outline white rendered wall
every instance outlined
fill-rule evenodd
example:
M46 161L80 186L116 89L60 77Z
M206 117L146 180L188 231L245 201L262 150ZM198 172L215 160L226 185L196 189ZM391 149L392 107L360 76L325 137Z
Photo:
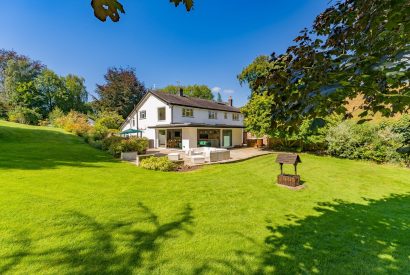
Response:
M217 111L217 119L209 119L209 113L208 115L209 110L203 109L186 107L178 106L173 106L173 123L202 123L214 125L219 124L223 124L235 126L243 126L243 115L239 113L239 120L235 122L232 118L233 112L227 112L227 119L224 118L224 111ZM194 115L193 117L182 117L182 109L184 108L193 109Z

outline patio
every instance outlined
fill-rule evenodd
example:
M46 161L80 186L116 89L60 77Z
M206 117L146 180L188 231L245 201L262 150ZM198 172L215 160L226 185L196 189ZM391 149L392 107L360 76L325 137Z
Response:
M226 163L239 161L248 159L259 156L270 154L272 153L272 151L266 150L259 148L235 148L233 149L229 149L230 155L230 159L222 161L214 162L209 162L202 164L196 164L192 163L191 158L183 150L175 149L151 149L147 151L147 154L155 154L158 156L167 156L172 153L179 153L181 157L185 164L185 165L192 166L204 165L222 163Z

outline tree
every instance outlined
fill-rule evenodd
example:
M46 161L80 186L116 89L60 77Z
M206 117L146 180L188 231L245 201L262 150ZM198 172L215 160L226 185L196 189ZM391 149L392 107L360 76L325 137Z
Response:
M37 76L41 74L44 68L40 63L31 61L30 59L22 58L17 59L9 59L4 71L4 79L3 90L1 94L2 101L6 103L12 107L19 106L30 108L41 108L41 98L37 92L34 82Z
M288 48L286 53L278 56L274 54L270 57L259 57L238 76L241 83L248 82L253 94L261 95L265 92L273 97L272 114L272 127L290 131L296 130L304 119L323 117L335 112L341 114L346 113L345 102L362 94L365 100L362 107L365 111L360 115L365 116L371 112L379 112L386 116L408 111L410 106L409 66L410 60L410 1L384 0L346 0L338 2L316 17L312 30L305 29L295 40L296 44Z
M40 109L44 116L48 115L55 107L61 108L62 103L66 100L66 93L63 80L56 74L52 71L48 69L41 71L41 74L36 77L34 81L35 88L38 95L38 101L36 104Z
M99 112L106 111L113 111L119 113L125 119L133 109L147 92L144 84L140 82L136 76L134 69L110 68L104 76L106 83L102 85L97 85L96 92L99 98L95 98L94 106Z
M263 94L254 93L251 98L245 106L241 108L241 111L244 115L244 123L247 131L258 137L262 137L266 135L273 136L272 119L272 107L274 104L273 100L273 96L268 95L265 91Z
M61 103L60 101L58 105L62 110L66 112L74 110L81 112L85 112L87 109L88 93L85 84L84 78L74 75L70 74L63 78L66 94L66 98Z
M91 5L94 10L94 13L97 18L102 21L105 22L108 16L114 22L118 22L120 18L120 13L125 13L123 5L117 0L92 0ZM177 8L181 2L186 8L189 12L192 8L195 0L170 0L170 2L174 4Z
M184 95L191 97L201 98L202 99L213 100L214 96L211 90L208 86L204 85L199 85L179 86L170 85L160 90L163 92L165 92L173 94L179 94L181 87L184 91Z
M217 97L217 102L218 102L222 103L223 101L222 97L220 92L218 92Z

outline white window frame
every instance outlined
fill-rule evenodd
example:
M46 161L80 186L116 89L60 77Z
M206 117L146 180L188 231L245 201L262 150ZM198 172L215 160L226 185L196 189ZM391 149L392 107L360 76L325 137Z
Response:
M194 116L194 109L192 108L182 108L182 117L189 117L193 118Z
M216 120L218 116L218 112L214 111L208 111L208 118L210 119L214 119Z
M232 116L232 120L235 121L239 121L240 119L240 114L236 113L233 113Z
M157 108L157 111L158 121L165 121L166 119L166 108L164 107L161 107ZM160 119L160 110L163 109L164 111L164 119Z
M140 118L141 120L146 119L146 110L143 110L139 112Z

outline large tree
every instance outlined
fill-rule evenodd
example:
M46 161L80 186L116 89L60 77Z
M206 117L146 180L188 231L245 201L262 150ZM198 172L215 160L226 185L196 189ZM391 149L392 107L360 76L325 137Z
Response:
M173 94L179 94L180 89L182 88L186 96L199 98L211 100L215 97L214 96L211 90L208 86L204 85L199 85L179 86L169 85L162 89L161 90L161 91Z
M240 82L248 82L253 94L272 96L271 115L271 127L286 130L296 130L304 119L322 117L332 113L346 113L345 105L348 100L361 95L364 99L362 117L372 112L379 112L386 116L408 111L410 107L410 5L410 1L390 0L345 0L336 3L317 17L312 28L303 30L295 40L296 44L288 48L285 54L258 58L239 75Z
M104 76L106 83L101 85L97 85L96 92L98 96L95 100L94 105L97 111L101 112L104 111L114 111L118 113L123 117L126 118L133 109L136 104L140 101L147 91L143 83L138 80L134 69L110 68Z
M123 5L117 0L92 0L91 5L94 10L94 15L100 20L104 22L106 21L108 16L113 22L118 22L120 18L120 13L125 13ZM193 8L194 0L168 0L172 3L177 7L181 4L185 5L187 11L189 11Z

